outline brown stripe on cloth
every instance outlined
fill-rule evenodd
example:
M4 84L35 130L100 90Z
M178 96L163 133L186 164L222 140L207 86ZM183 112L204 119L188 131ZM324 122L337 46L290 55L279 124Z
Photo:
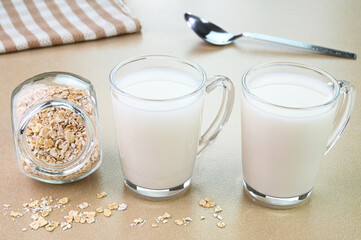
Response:
M55 18L56 18L61 25L71 33L75 42L84 41L85 39L84 34L73 25L64 15L59 8L59 6L53 1L55 0L47 0L43 2L45 2L48 8L52 13L54 17Z
M0 25L0 39L3 39L2 44L4 45L5 51L6 52L10 52L17 51L17 48L15 43L11 37L5 32L1 24Z
M78 4L77 1L72 0L68 0L65 2L67 2L69 6L82 22L95 32L97 38L102 38L106 37L106 33L105 33L104 29L97 24L85 14L85 13Z
M116 4L113 0L110 0L111 4L116 8L120 10L123 14L130 18L135 22L136 25L136 29L138 32L141 28L140 22L135 18L131 16L128 12L124 11L123 7L122 6L121 2L119 2L116 0Z
M46 21L41 15L38 9L34 3L34 0L26 0L28 1L24 1L24 3L32 16L37 25L48 35L52 43L52 45L58 45L63 43L63 42L60 35L50 27Z
M117 32L117 34L124 33L126 32L126 29L122 21L120 21L116 19L110 14L106 11L105 11L103 7L99 5L96 1L89 1L88 4L104 19L109 22L113 24Z
M35 48L40 47L40 45L39 41L35 35L30 31L28 30L22 21L12 2L13 1L5 1L4 0L3 5L12 23L19 33L24 36L28 43L29 48Z

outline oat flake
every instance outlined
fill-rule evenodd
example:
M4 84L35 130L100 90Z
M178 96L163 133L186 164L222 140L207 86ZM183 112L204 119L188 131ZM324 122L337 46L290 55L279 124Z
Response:
M106 192L100 192L102 193L97 193L97 198L105 198L103 197L107 196Z
M219 228L224 228L225 227L225 223L223 222L218 222L217 225Z
M58 202L58 203L63 205L67 204L69 200L68 199L67 197L63 197L65 198L61 198Z
M101 213L104 211L103 208L100 207L96 209L96 212Z
M103 214L103 215L108 217L112 215L110 214L112 214L110 209L104 209Z
M128 207L126 203L122 203L120 204L119 205L118 210L123 211L126 209L128 208L126 207Z
M86 202L84 202L78 205L78 207L82 209L85 209L91 205Z
M108 204L108 208L111 210L113 210L118 209L118 205L117 204L113 202L113 203Z

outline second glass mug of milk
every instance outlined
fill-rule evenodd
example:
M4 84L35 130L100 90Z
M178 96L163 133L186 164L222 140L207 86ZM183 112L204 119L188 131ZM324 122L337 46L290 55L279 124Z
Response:
M295 63L277 62L272 62L259 65L246 72L242 79L242 119L242 162L244 182L244 189L256 200L263 205L274 208L291 208L305 201L311 194L323 157L336 142L344 129L350 117L354 103L355 94L354 87L347 81L337 81L328 73L319 69Z
M171 56L155 55L137 57L123 61L114 68L110 75L111 95L119 152L125 183L131 190L145 197L160 199L172 196L182 192L190 185L191 178L196 159L203 150L213 141L229 118L232 110L234 99L234 90L232 82L224 76L218 76L207 79L205 72L200 66L187 60ZM201 135L200 130L205 95L220 86L223 90L223 100L217 116L206 132Z

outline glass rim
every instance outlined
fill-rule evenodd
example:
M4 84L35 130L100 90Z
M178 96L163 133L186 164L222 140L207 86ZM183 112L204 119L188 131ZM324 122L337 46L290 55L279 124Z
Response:
M169 55L143 55L129 58L117 64L111 71L109 75L109 80L112 91L113 90L119 94L128 97L138 100L156 102L162 102L179 100L185 98L190 97L198 93L205 85L207 77L205 71L197 64L189 60L182 58ZM181 96L172 98L160 99L156 99L140 97L126 92L122 90L118 87L114 81L114 77L117 71L122 67L126 65L146 59L168 59L184 63L196 70L201 76L202 80L200 84L191 92Z
M337 80L330 74L324 70L316 67L312 67L307 65L293 62L281 61L273 61L271 62L261 63L250 68L243 74L241 83L242 87L249 96L254 99L264 104L270 105L274 107L285 109L296 110L307 110L324 107L329 105L335 103L338 98L340 94L340 88ZM247 76L256 71L265 67L269 67L270 66L283 66L294 67L309 70L317 73L322 75L326 77L330 80L337 86L336 93L325 103L312 106L304 107L290 107L272 103L254 94L248 87L246 82Z

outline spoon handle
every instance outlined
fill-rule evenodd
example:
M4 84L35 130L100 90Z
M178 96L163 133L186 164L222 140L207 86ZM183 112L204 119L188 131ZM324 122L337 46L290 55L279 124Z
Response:
M238 36L242 36L256 39L275 43L294 47L311 50L312 51L319 52L328 55L336 56L345 58L356 59L357 57L355 53L352 53L324 47L319 46L305 43L291 40L262 34L246 32Z

